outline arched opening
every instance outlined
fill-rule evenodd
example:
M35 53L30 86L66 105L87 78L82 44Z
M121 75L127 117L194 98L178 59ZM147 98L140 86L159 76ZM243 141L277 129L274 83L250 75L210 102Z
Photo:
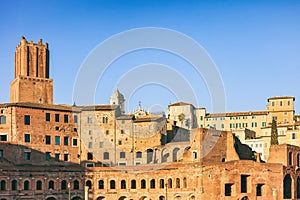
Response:
M17 190L17 181L16 180L12 180L11 185L11 189L13 190Z
M167 149L163 149L161 152L161 162L163 163L168 161L169 153L167 153Z
M148 198L145 196L141 196L143 197L139 198L139 200L146 200Z
M175 149L174 147L173 154L173 160L171 161L176 162L178 161L178 152L180 149L176 147Z
M42 190L42 181L40 180L39 179L36 183L36 190Z
M25 181L24 182L24 190L29 190L30 189L29 185L29 181L27 180Z
M164 179L160 179L160 188L164 188Z
M141 180L141 189L146 189L146 182L143 178L143 180Z
M131 180L131 189L136 189L136 180Z
M66 180L63 180L61 183L61 190L66 190L67 188L67 184Z
M159 200L165 200L165 197L163 196L159 196Z
M118 199L120 200L126 200L126 198L127 197L123 196Z
M101 196L96 199L98 200L104 200L106 198L102 196Z
M99 180L98 183L98 189L104 189L104 181L103 180Z
M283 194L283 198L288 199L289 197L290 199L292 195L291 186L292 180L290 175L288 174L287 174L284 179L283 184L283 188L284 186L283 190L284 190Z
M70 200L81 200L83 199L77 196L75 197L74 197Z
M46 199L48 200L55 200L57 199L53 197L49 197L49 198Z
M155 189L155 179L152 179L150 182L150 187L151 189Z
M178 178L176 178L176 188L180 188L180 179Z
M0 184L0 190L4 191L5 189L6 191L6 183L3 179Z
M240 199L242 200L249 200L248 196L245 196Z
M195 196L193 195L192 194L189 198L189 200L195 200Z
M115 180L111 180L110 183L110 189L115 189Z
M147 149L147 164L151 163L153 159L153 150L151 149Z
M89 180L86 181L86 186L88 186L88 189L91 190L92 188L92 182Z
M185 176L183 179L183 188L187 188L187 180Z
M170 177L168 180L168 188L172 188L172 179Z
M54 181L51 180L50 182L49 180L48 189L53 190L54 190Z
M80 181L76 180L73 182L73 189L75 190L79 190L79 182Z
M125 180L121 180L121 189L126 189L126 181Z

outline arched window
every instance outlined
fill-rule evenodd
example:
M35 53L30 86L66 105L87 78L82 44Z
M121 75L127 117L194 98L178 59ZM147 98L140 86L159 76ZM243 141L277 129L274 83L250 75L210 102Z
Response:
M40 180L39 179L36 183L36 190L42 190L42 181Z
M16 180L12 180L11 185L11 189L13 190L17 190L17 181Z
M180 179L178 178L176 178L176 188L180 188Z
M25 182L24 180L24 190L29 190L30 189L29 182L27 179Z
M152 179L150 182L150 187L151 189L155 189L155 179Z
M92 182L89 180L86 181L86 186L88 186L88 189L91 190L92 188Z
M164 188L164 179L160 179L160 188Z
M93 160L93 153L92 152L88 152L87 155L87 159L89 160Z
M104 181L103 180L99 180L98 183L98 189L104 189Z
M141 180L141 189L146 189L146 182L143 178L143 180Z
M61 190L66 190L67 188L67 184L66 180L63 180L61 183Z
M131 180L131 189L136 189L136 180Z
M290 194L292 194L291 185L292 182L291 177L289 174L287 174L284 179L283 184L283 188L284 186L283 191L284 189L283 196L284 199L291 198L292 195Z
M75 190L79 190L79 182L80 181L76 180L73 182L73 189Z
M178 158L178 154L177 156L179 150L181 150L179 148L175 148L173 151L173 162L177 162Z
M183 188L187 188L187 180L185 176L183 179Z
M172 179L170 177L168 180L168 188L172 188Z
M0 190L4 191L5 189L6 191L6 183L3 179L0 184Z
M125 180L121 180L121 189L126 189L126 181Z
M48 189L50 189L54 190L54 181L50 180L52 181L49 181Z
M110 189L115 189L115 182L116 181L112 180L110 182Z

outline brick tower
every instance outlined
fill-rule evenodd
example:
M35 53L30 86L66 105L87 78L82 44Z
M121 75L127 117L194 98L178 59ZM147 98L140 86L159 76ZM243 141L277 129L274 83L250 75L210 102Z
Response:
M48 43L42 44L42 39L36 44L32 42L27 42L24 36L21 41L16 48L15 55L15 72L14 79L10 86L10 103L21 102L25 102L47 104L53 104L53 80L49 78L49 56Z

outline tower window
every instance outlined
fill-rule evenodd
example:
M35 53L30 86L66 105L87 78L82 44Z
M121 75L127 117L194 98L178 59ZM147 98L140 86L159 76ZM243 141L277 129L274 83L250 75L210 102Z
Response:
M74 115L74 123L78 123L78 116L76 115Z
M30 134L25 134L24 137L24 142L26 143L30 143L31 139L30 138Z
M24 124L26 125L30 125L30 116L29 115L25 115L24 118Z

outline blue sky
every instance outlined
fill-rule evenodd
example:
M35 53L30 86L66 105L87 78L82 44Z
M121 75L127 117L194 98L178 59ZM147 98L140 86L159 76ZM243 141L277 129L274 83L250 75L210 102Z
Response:
M267 103L267 98L272 96L289 95L296 97L296 114L300 109L299 71L300 63L300 1L182 1L128 0L73 1L69 0L57 1L34 1L0 0L0 92L0 102L9 102L9 85L13 78L14 51L23 34L28 41L32 40L36 42L41 38L50 45L50 56L51 76L54 80L54 102L58 104L73 104L73 88L80 66L90 53L97 45L113 35L133 28L150 27L161 27L176 30L194 39L206 50L215 63L223 79L226 95L226 111L264 110ZM142 50L125 55L112 64L100 81L96 93L96 103L101 104L108 103L109 97L122 76L137 66L149 63L160 63L174 69L186 79L194 90L198 101L194 104L198 107L206 107L211 110L211 98L203 80L195 74L191 66L180 58L165 52L150 50ZM162 87L158 83L141 87L130 97L126 96L128 111L132 110L140 100L145 108L166 108L167 104L178 100L187 101L189 99L179 99L166 87ZM121 91L124 86L118 85Z

